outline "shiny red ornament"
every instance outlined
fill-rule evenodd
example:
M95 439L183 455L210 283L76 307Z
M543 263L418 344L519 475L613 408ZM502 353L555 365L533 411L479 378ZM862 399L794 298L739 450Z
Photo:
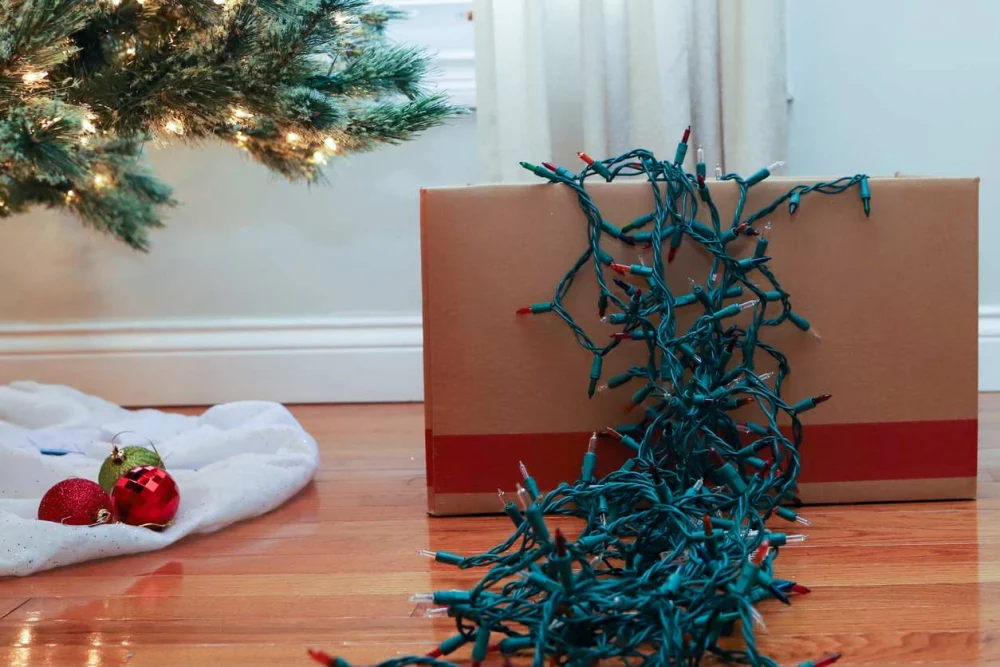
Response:
M114 521L114 506L111 498L98 483L80 478L71 478L58 483L49 489L41 499L38 511L38 519L69 525L90 525L108 523Z
M171 522L176 514L180 500L180 496L175 480L164 470L154 466L141 466L130 470L120 477L113 487L111 495L120 521L131 525L164 528Z

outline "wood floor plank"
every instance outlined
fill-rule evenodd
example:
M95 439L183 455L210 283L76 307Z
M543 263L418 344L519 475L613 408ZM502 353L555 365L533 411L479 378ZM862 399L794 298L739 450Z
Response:
M408 653L423 653L454 630L447 619L429 620L407 599L410 593L471 585L479 573L435 564L415 553L423 547L470 553L487 549L508 535L511 524L505 517L429 518L425 512L422 408L418 405L387 406L302 406L292 410L320 442L323 463L314 483L282 508L214 535L193 537L160 552L69 567L22 579L0 581L0 664L22 667L57 665L169 667L211 665L309 666L305 648L315 645L363 664ZM814 593L794 599L792 607L763 604L767 627L758 644L783 664L793 664L834 650L844 652L843 664L894 665L1000 664L1000 396L981 397L981 501L882 505L809 507L802 510L815 523L805 544L786 547L777 563L777 575L810 585Z

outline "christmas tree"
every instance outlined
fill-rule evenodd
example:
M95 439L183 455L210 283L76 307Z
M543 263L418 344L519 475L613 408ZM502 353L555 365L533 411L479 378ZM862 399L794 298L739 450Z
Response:
M384 37L385 24L402 13L361 0L8 0L0 4L0 216L6 217L37 205L64 208L86 223L142 250L148 247L148 230L160 226L163 210L174 203L169 186L156 179L142 162L146 142L219 140L234 145L258 162L292 180L312 182L322 179L322 167L334 153L369 150L380 144L400 142L460 111L442 95L428 94L422 84L430 68L427 56L419 49L393 44Z

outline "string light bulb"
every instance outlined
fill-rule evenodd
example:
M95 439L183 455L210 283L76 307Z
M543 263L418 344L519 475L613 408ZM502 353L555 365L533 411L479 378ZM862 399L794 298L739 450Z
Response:
M37 84L44 80L48 75L48 71L31 71L24 74L22 77L23 82L29 85Z
M178 135L183 135L184 131L183 125L181 121L177 119L168 119L164 124L164 129L168 132Z
M292 132L288 132L285 137L288 143L296 143L300 141L302 137L298 133Z
M103 174L98 173L94 175L93 180L94 185L98 188L102 188L108 184L108 178Z
M314 164L323 165L327 164L328 159L325 153L321 151L315 151L312 155L311 160Z
M333 137L326 137L323 141L325 148L329 151L334 152L338 150L338 144Z
M553 312L571 328L590 359L613 352L615 347L594 342L564 306L570 283L584 269L593 269L610 308L620 310L607 318L624 329L613 337L646 341L649 353L641 363L637 356L605 381L610 388L630 382L660 389L633 398L646 401L643 419L600 431L617 439L607 447L629 457L617 470L595 481L589 480L598 437L591 434L579 478L566 480L543 497L517 485L525 516L515 510L517 532L497 548L465 558L461 567L485 566L490 570L475 587L461 596L434 594L431 601L463 620L457 635L430 653L436 657L474 638L480 646L472 661L480 661L490 632L508 635L497 644L503 656L533 648L537 664L575 654L607 657L612 647L601 633L607 618L637 615L615 627L615 652L624 646L647 658L641 646L656 645L648 661L677 663L730 649L719 637L734 634L734 624L742 621L746 662L765 663L750 633L753 603L773 598L787 604L793 582L776 579L772 562L781 546L804 539L804 535L769 531L770 514L805 523L786 503L794 501L799 433L778 428L777 419L822 404L825 394L789 406L780 382L767 387L765 373L755 374L756 353L765 348L758 337L765 327L782 326L790 317L763 318L763 306L743 326L727 328L709 320L712 314L740 304L724 305L750 287L761 303L740 299L747 309L779 299L787 316L789 295L764 268L768 255L740 259L718 242L721 230L739 228L742 220L757 220L785 200L786 194L755 212L744 211L741 197L730 225L707 225L695 219L691 175L667 161L643 155L644 177L678 197L668 217L658 204L652 218L655 238L677 247L683 237L711 255L711 272L720 272L720 287L700 285L710 304L687 332L678 329L673 307L688 294L672 299L659 284L668 282L659 253L652 258L656 279L645 294L615 273L642 271L646 265L617 265L600 243L622 232L606 221L584 185L599 169L590 166L568 183L586 216L589 245L563 277L551 301L522 307L520 313ZM739 424L725 411L752 398L754 393L768 425ZM634 178L635 151L594 163L618 178ZM836 194L858 186L861 175L832 182L799 187L803 193ZM642 615L662 601L670 606L671 623L642 623ZM564 517L584 520L585 528L575 540L566 539ZM551 540L543 516L556 514L560 523ZM676 396L651 406L669 385ZM743 188L746 180L734 173L725 175ZM702 518L701 526L692 531L694 517ZM788 373L783 359L777 378ZM738 554L754 554L734 564ZM739 344L742 362L733 358ZM759 437L735 437L737 431ZM728 294L738 282L741 292ZM525 485L530 476L522 464Z

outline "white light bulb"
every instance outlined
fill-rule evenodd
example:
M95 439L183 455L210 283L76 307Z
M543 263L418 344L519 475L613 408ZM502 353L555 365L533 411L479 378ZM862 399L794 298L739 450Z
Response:
M716 180L720 180L721 179L723 175L723 171L721 165L717 164L715 168L715 176Z
M518 499L519 499L522 505L522 510L526 510L534 503L530 495L526 489L519 484L517 484L516 487Z
M44 71L33 71L25 73L22 77L22 80L28 85L35 84L40 82L48 76L48 72Z
M764 620L760 612L754 607L750 607L750 612L752 619L753 624L761 630L766 630L766 625Z
M315 151L312 156L312 162L319 165L325 165L327 162L327 156L323 152L319 151Z
M323 142L325 147L330 151L335 151L339 148L336 140L331 137L326 137Z
M769 172L773 172L778 169L782 168L785 164L785 161L779 160L769 165L768 170Z
M703 148L699 144L696 151L697 162L704 163L704 156L705 156Z
M133 46L129 46L131 47L126 48L126 54L130 56L134 56L136 53L136 48Z
M89 133L96 133L97 129L93 122L89 118L85 118L81 123L81 128L85 131Z
M424 618L437 618L448 617L449 607L437 607L435 608L429 608L424 611Z
M100 188L107 184L107 177L102 174L96 174L93 179L93 181L96 187Z
M183 124L179 120L173 119L167 120L164 125L164 129L169 132L180 135L184 132Z
M302 139L300 135L294 132L288 132L286 135L286 141L290 143L295 143Z

